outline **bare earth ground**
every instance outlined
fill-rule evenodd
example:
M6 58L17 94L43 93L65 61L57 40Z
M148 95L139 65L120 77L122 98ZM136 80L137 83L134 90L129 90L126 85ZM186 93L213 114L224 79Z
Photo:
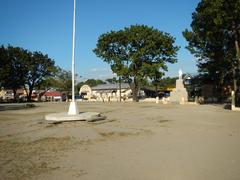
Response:
M240 180L240 112L225 110L218 106L206 105L197 106L191 105L162 105L150 103L79 103L79 110L84 111L94 111L101 112L108 117L107 120L92 123L82 122L71 122L54 125L45 123L44 115L55 112L67 111L68 103L39 103L36 108L22 110L4 111L0 112L0 179L44 179L57 180L62 179L101 180Z

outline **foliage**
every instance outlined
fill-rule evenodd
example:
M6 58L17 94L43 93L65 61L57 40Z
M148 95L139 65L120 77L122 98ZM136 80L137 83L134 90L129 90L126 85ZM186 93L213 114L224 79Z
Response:
M120 81L115 77L111 78L109 78L105 80L107 82L111 84L118 83Z
M46 90L46 91L52 88L56 89L60 89L59 87L63 86L62 85L61 81L59 80L55 77L48 77L46 78L42 81L42 82L37 85L37 89L40 90Z
M56 67L56 69L54 73L54 76L49 77L43 80L39 87L37 88L42 89L43 89L47 90L51 88L53 88L62 91L71 91L72 85L72 75L71 71L67 71L63 69L59 68L61 67Z
M160 81L160 85L161 89L167 90L165 89L169 88L175 88L176 84L176 79L178 78L174 77L164 77L166 78L162 78Z
M76 87L77 91L78 92L79 92L81 87L86 84L85 83L84 81L81 82L77 83Z
M240 0L202 0L198 5L195 11L192 16L191 31L186 29L183 33L184 36L188 42L187 49L197 58L198 64L199 72L207 74L205 76L210 78L213 84L214 82L218 87L222 87L224 83L228 83L225 78L231 73L233 73L232 79L236 81L235 73L236 69L239 64L240 57L239 52L237 56L236 55L239 48L240 32ZM236 83L234 88L236 90Z
M26 78L25 76L26 72L26 68L24 64L22 62L26 61L27 57L26 54L28 53L27 51L22 49L23 48L17 48L10 46L9 45L6 49L4 46L1 46L0 51L0 86L5 88L6 89L12 89L14 93L14 98L16 101L16 93L17 89L23 86L25 82Z
M107 83L99 79L88 79L88 80L81 82L78 83L76 87L77 87L78 91L80 90L81 86L86 85L90 85L88 86L93 87L101 84L105 84Z
M161 72L157 70L156 69L154 73L153 71L153 73L150 77L150 79L153 81L151 82L152 84L155 88L156 96L158 93L158 88L162 79L162 78L164 74L164 73Z
M105 82L99 79L94 80L96 79L89 79L85 81L85 84L89 85L91 87L96 86L100 84L107 84Z
M93 50L95 54L109 64L110 64L112 71L119 76L133 81L131 86L133 93L133 99L138 102L138 94L141 82L145 79L149 77L153 77L153 74L157 71L166 71L167 69L166 62L171 63L176 63L176 53L179 48L180 47L174 46L175 39L168 33L164 33L154 28L143 25L136 25L127 27L122 30L109 32L100 36L97 43L97 47Z
M18 88L23 87L26 89L27 95L27 100L30 102L33 89L44 81L48 77L53 76L56 69L54 65L54 61L47 56L49 55L45 55L40 52L31 52L22 48L9 46L6 48L2 45L0 52L0 78L1 86L7 89L11 89L15 92Z
M55 78L58 82L59 83L55 85L57 85L59 90L66 91L71 91L72 85L72 75L71 71L69 71L62 69L58 67L57 72L55 76ZM76 74L75 76L77 76Z
M25 89L27 89L28 87L29 90L27 94L27 100L30 101L31 99L32 92L35 86L41 83L47 77L53 76L56 69L54 65L54 61L47 56L49 55L45 55L40 52L34 52L32 53L30 52L29 51L27 60L25 62L24 61L27 72L25 75L26 77L25 85Z

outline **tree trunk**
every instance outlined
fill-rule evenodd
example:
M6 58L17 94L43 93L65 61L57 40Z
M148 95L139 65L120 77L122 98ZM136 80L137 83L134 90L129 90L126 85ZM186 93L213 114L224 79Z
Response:
M14 102L17 102L17 90L15 89L13 89L14 98Z
M222 71L220 74L219 86L220 90L220 94L219 101L222 102L224 101L224 97L223 99L224 95L224 87L223 89L224 85L224 74Z
M138 96L139 90L139 84L137 79L135 78L134 77L134 82L132 90L133 96L133 101L138 102L139 100Z
M238 65L237 68L239 68L240 62L240 52L239 47L238 36L238 32L237 34L238 29L236 28L236 24L237 23L233 22L233 27L232 27L233 29L235 42L233 43L235 43L236 53L236 57L238 61ZM233 89L236 97L236 95L238 87L237 86L237 82L236 71L234 63L233 64ZM235 98L235 102L236 100L238 98Z
M27 95L27 101L30 102L31 102L32 99L31 99L33 88L34 87L29 87L29 93Z
M158 96L158 85L156 83L155 88L155 92L157 98Z
M119 76L119 99L121 103L121 76Z
M232 72L233 70L233 89L236 94L237 88L237 84L236 73L235 68L234 66Z
M235 36L235 42L236 54L238 61L239 64L240 62L240 54L239 45L237 33ZM234 32L236 33L238 32Z

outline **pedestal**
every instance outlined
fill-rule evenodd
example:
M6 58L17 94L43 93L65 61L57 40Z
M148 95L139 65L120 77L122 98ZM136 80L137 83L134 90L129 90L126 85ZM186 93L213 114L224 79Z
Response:
M176 81L176 88L174 89L173 90L170 94L170 100L171 102L175 102L181 104L186 104L184 103L188 101L188 94L185 87L184 88L183 79L179 79L177 80Z
M78 107L77 106L77 102L76 101L72 101L71 103L70 101L69 112L68 110L68 115L75 115L79 114Z

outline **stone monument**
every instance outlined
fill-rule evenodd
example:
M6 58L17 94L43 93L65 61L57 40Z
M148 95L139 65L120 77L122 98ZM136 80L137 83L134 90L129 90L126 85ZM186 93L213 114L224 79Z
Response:
M176 88L174 89L173 90L170 94L170 102L178 103L183 104L188 101L188 94L185 87L184 86L183 82L182 75L183 74L181 68L178 73L179 75L179 79L176 80Z
M233 90L231 93L232 100L231 105L231 110L234 111L240 111L240 109L238 106L237 108L235 104L235 100L236 96L235 98L235 93Z

